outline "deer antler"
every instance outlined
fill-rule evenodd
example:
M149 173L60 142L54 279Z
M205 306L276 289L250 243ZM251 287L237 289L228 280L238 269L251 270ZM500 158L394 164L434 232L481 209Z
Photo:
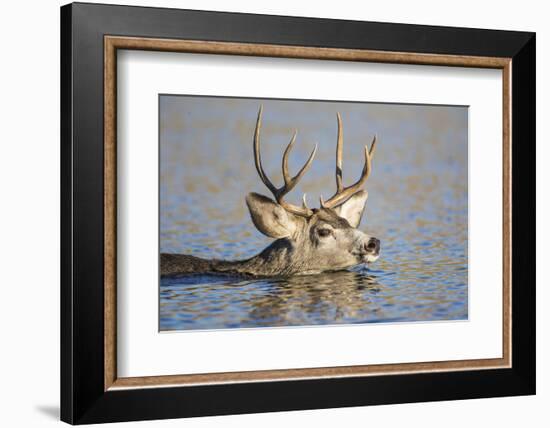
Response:
M342 165L343 143L343 132L342 121L340 113L337 113L338 129L336 157L336 185L337 189L335 194L325 202L321 196L320 200L322 208L334 208L347 200L363 186L370 175L371 169L371 163L376 147L376 135L373 139L370 150L366 144L364 151L365 153L365 162L361 176L357 182L350 186L344 188L342 181Z
M254 137L254 152L255 166L262 181L271 192L275 198L278 204L282 206L285 210L298 215L307 217L313 214L312 210L307 207L304 195L302 208L284 201L284 196L292 190L310 167L317 150L317 144L314 148L305 164L295 176L291 177L288 168L288 157L296 139L296 130L294 133L290 142L284 152L282 162L282 168L284 184L281 188L278 188L270 181L262 167L260 149L260 135L261 121L263 106L260 106L256 126Z

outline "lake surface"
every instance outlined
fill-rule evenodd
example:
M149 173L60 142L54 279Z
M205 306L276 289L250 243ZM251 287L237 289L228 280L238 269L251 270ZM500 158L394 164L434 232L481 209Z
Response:
M336 111L342 112L344 127L344 181L346 185L356 180L362 168L362 147L377 133L379 142L368 184L369 198L360 228L381 240L381 256L375 263L340 272L285 278L254 279L211 275L198 275L160 280L160 330L185 330L421 321L463 320L468 318L468 266L467 107L350 103L324 103L300 101L208 98L180 96L160 96L160 250L207 258L238 259L254 256L272 241L255 230L243 199L250 190L271 196L256 175L252 154L252 139L258 107L263 103L262 154L264 166L273 182L281 184L280 159L294 129L298 129L298 137L289 163L293 173L304 163L315 141L320 146L312 167L287 199L298 205L303 192L307 192L309 205L315 207L320 194L327 198L334 192L334 156L336 140Z

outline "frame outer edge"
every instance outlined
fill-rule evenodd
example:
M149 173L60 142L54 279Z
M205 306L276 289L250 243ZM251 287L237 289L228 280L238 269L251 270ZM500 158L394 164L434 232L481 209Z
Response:
M354 49L355 48L382 51L396 51L393 46L398 43L408 45L402 52L454 55L509 58L514 56L530 38L533 33L522 31L512 31L478 28L415 24L396 22L382 22L300 16L277 15L175 8L171 7L150 7L109 4L77 3L73 3L76 10L84 14L90 22L97 20L105 21L104 17L110 17L109 23L100 23L106 28L114 26L119 28L115 31L108 31L104 34L127 36L139 36L155 38L158 33L152 20L146 19L145 15L154 16L163 21L162 38L219 41L241 43L265 43L261 39L269 38L272 45L283 45ZM113 17L124 17L124 25L113 24ZM205 30L200 21L208 21L216 28ZM140 24L140 31L122 29ZM274 25L285 30L270 34L274 29ZM250 23L253 19L258 28L252 29ZM341 26L346 26L346 31L341 30ZM483 37L484 43L478 42ZM430 37L425 36L429 31Z
M104 314L96 315L100 298L91 292L98 275L92 273L93 281L80 277L82 266L73 263L72 256L95 256L98 239L91 239L91 249L85 248L75 239L77 232L91 238L76 221L82 199L79 191L98 190L82 181L91 171L79 172L76 164L83 161L81 150L95 156L88 146L95 145L104 129L96 133L97 124L102 123L98 116L99 89L97 70L99 36L110 34L129 35L139 34L169 38L189 38L225 41L259 43L266 40L281 44L280 40L290 37L292 43L306 42L316 35L319 25L304 29L305 33L278 34L273 31L274 24L288 24L291 31L300 22L308 24L307 18L267 16L257 16L266 27L254 32L258 24L252 15L206 12L89 4L63 6L61 13L61 178L62 198L61 275L62 299L61 376L62 420L71 423L105 422L304 409L531 394L535 391L535 365L534 304L534 260L525 260L534 256L534 199L529 203L529 195L534 195L534 188L524 188L534 182L534 140L535 62L534 34L530 33L373 23L362 23L377 28L383 33L391 29L409 33L409 27L415 27L415 31L451 35L458 45L426 41L418 51L440 52L494 52L497 57L513 57L512 110L519 115L512 118L514 141L525 140L522 147L528 154L519 152L517 144L512 146L513 164L529 176L512 184L517 193L523 189L528 192L518 200L528 202L512 213L513 220L532 223L520 228L530 233L516 239L517 229L513 229L514 243L528 254L513 250L513 258L527 271L519 274L514 270L513 306L514 320L513 369L487 370L479 390L467 391L472 382L479 381L480 372L472 371L421 375L430 382L411 396L412 388L418 386L420 375L396 376L382 382L374 376L368 385L354 377L328 381L316 380L295 381L290 387L286 382L275 382L184 388L143 389L136 391L104 391L104 365L96 356L105 351L104 340L99 346L98 329L103 328ZM356 27L351 33L332 32L319 41L322 46L346 44L357 31ZM334 28L349 23L318 19L318 23ZM222 24L222 28L203 28L206 18ZM487 36L486 43L472 42L474 34ZM385 50L374 39L374 50ZM92 104L83 109L80 103L88 100ZM76 106L78 115L73 126L73 111ZM383 389L372 395L372 388L377 386ZM401 39L397 38L390 43L398 47ZM349 22L351 26L361 27L361 22ZM519 128L527 134L525 138L517 133ZM98 229L97 222L92 221L90 227ZM85 266L98 265L96 259ZM82 47L77 58L72 54ZM529 92L518 98L522 90ZM95 168L96 157L90 160ZM94 67L85 69L85 63ZM243 398L252 400L245 404ZM460 35L466 38L462 44Z
M73 222L72 199L73 183L72 136L73 84L72 65L73 59L72 4L60 7L60 21L61 25L60 40L60 126L61 133L60 150L60 158L61 172L60 176L61 196L60 200L61 260L60 271L61 275L60 312L61 331L60 340L60 420L69 423L74 423L74 402L73 327L73 248L72 244L73 234Z
M512 225L512 259L515 263L512 272L512 311L515 315L512 320L513 350L512 360L514 373L518 376L523 394L535 394L536 390L536 260L535 256L536 246L536 33L531 33L529 39L512 59L512 110L515 114L512 117L512 171L521 168L521 173L515 173L512 185L512 208Z

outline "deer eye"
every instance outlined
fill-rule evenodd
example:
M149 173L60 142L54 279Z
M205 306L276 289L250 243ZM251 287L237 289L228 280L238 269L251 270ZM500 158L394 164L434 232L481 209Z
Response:
M325 228L323 229L319 229L318 232L317 232L320 237L327 237L331 235L332 233L333 232L329 229Z

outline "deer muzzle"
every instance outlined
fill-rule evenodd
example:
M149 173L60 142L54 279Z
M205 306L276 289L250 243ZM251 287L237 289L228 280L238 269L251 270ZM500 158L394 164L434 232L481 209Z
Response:
M367 263L374 262L379 258L380 252L380 240L374 237L369 237L360 244L360 248L356 254L360 257L362 262Z

